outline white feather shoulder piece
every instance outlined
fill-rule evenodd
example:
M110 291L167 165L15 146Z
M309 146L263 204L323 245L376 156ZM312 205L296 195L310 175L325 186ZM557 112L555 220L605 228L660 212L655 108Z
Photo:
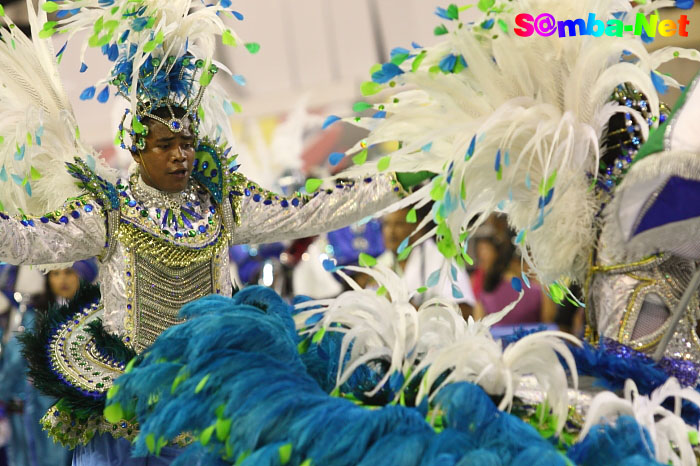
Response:
M54 52L50 41L40 39L41 24L46 24L46 14L42 11L35 13L31 1L27 1L29 18L33 39L26 37L7 17L3 18L9 27L0 30L1 39L0 44L0 87L0 199L4 210L11 214L40 215L60 207L66 199L78 195L81 191L76 185L75 180L66 170L65 163L74 161L74 157L80 157L100 175L109 180L114 180L115 176L99 158L92 148L82 143L74 114L60 82Z

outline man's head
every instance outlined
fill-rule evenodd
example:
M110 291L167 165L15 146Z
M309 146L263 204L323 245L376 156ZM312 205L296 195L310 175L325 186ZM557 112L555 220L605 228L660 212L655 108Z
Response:
M143 179L146 184L159 190L172 193L183 191L187 187L192 170L195 153L194 145L195 137L192 131L190 118L182 108L173 108L174 116L182 121L183 129L179 132L172 132L168 126L154 119L146 117L141 122L148 127L148 133L145 139L145 149L132 154L133 158L140 166L140 172ZM172 117L167 107L163 107L151 112L157 116L168 120Z

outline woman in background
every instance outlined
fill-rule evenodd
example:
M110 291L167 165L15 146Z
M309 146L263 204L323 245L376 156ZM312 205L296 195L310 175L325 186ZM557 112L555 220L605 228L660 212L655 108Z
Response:
M512 242L512 236L504 237L497 235L480 238L477 244L477 250L481 249L485 257L495 257L492 263L484 275L482 289L473 316L478 319L486 315L498 312L517 299L518 293L513 288L511 283L513 278L520 278L522 274L521 258ZM546 295L540 284L532 280L529 287L523 287L524 295L520 301L497 325L504 326L537 323L553 323L556 316L556 306Z
M76 262L71 268L50 271L46 276L44 292L30 301L17 293L14 279L5 280L3 284L3 293L12 306L21 313L21 325L17 328L8 329L0 358L0 404L5 406L11 428L7 448L8 464L14 466L63 466L71 464L71 451L51 441L41 427L39 421L46 411L56 401L39 393L26 377L26 362L20 352L20 347L15 334L32 327L37 312L45 312L50 307L64 304L75 296L79 288L81 280L88 283L93 282L97 275L97 267L93 260ZM17 270L13 270L14 274L3 274L16 278ZM22 304L31 301L30 305Z

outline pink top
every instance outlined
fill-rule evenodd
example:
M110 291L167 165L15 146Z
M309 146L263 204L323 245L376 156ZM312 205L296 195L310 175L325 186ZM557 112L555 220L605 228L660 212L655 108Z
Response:
M523 287L525 293L522 299L497 325L514 325L540 322L541 309L542 303L542 293L541 286L536 283L531 283L531 288ZM517 299L518 293L513 289L509 280L502 280L496 288L496 289L490 292L482 291L480 300L486 314L490 314L501 311L505 307Z

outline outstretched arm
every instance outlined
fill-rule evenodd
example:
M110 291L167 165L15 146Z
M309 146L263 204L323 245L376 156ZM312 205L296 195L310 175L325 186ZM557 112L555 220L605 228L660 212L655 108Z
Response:
M333 188L320 190L311 195L296 194L288 197L280 196L263 189L240 174L233 174L230 198L237 226L233 232L233 242L237 244L250 243L264 243L310 236L344 227L386 207L399 199L405 192L392 172L361 179L338 182Z
M39 217L21 216L9 216L0 212L0 260L13 264L45 264L71 262L101 255L106 251L107 235L107 214L93 196L85 195L65 203L61 209Z

